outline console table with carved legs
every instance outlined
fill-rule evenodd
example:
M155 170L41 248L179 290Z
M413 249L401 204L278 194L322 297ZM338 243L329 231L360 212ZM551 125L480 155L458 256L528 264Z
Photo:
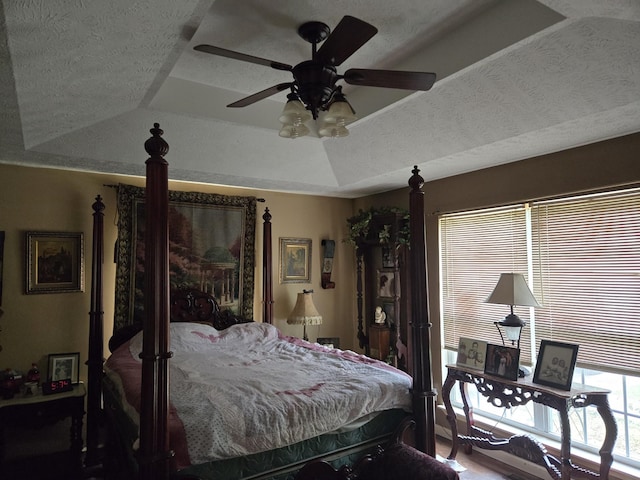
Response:
M562 390L533 383L530 376L513 381L490 375L464 366L448 365L448 373L443 386L443 398L452 435L452 448L448 460L455 460L459 445L495 450L503 450L540 465L546 469L552 478L565 480L577 477L607 480L613 459L612 452L617 435L617 425L608 402L609 390L574 384L569 391ZM493 434L474 425L473 414L467 390L467 384L474 384L480 393L494 406L507 408L525 404L531 401L555 409L559 414L561 426L561 441L560 458L551 455L541 443L529 435L516 435L509 438L497 438ZM573 464L571 460L571 435L568 411L572 408L583 408L590 405L595 405L605 427L605 438L600 451L600 465L599 472L594 472ZM458 434L456 416L451 403L451 391L456 382L459 382L468 433L464 435Z

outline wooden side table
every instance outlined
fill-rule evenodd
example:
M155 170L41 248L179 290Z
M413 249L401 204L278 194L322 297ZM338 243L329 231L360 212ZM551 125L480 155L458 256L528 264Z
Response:
M386 361L390 351L390 328L386 326L374 324L369 326L369 339L370 357L385 361Z
M9 400L0 399L0 473L2 469L2 462L4 458L4 440L6 427L23 428L38 428L52 424L71 416L70 443L70 451L74 469L79 475L82 470L82 450L83 444L82 431L84 411L84 399L86 392L84 384L80 383L73 386L73 390L67 392L43 395L41 389L32 395L27 396L20 394Z
M612 452L617 435L617 425L608 401L609 390L574 384L569 391L562 390L533 383L530 376L513 381L491 375L466 367L447 364L448 374L443 385L443 398L452 434L452 448L448 459L455 460L459 444L473 447L506 451L544 467L552 478L558 480L569 480L575 472L576 477L607 480L613 460ZM526 404L530 401L550 407L558 411L561 422L561 444L560 459L551 455L541 443L529 435L515 435L507 439L495 437L491 432L483 430L474 425L472 409L467 391L467 384L475 384L480 394L496 407L508 407ZM599 453L601 459L599 472L593 472L576 465L571 461L571 433L568 413L571 408L583 408L590 405L595 405L605 427L605 438ZM451 404L450 391L457 381L460 385L467 428L467 435L458 435L456 415Z

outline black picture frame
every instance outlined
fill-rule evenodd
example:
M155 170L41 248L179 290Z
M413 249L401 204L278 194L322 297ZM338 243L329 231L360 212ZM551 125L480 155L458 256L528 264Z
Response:
M539 384L556 388L568 391L571 389L573 375L577 359L579 345L547 340L541 340L539 351L533 378L533 382Z
M487 347L485 360L484 373L514 381L518 380L520 349L503 345L487 344Z
M80 356L79 352L72 352L70 353L57 353L48 355L48 372L47 377L48 381L54 381L70 379L73 384L79 383L79 362Z

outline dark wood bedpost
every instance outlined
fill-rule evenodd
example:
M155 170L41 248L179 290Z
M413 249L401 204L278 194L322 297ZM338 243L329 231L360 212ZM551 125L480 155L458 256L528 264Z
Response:
M273 324L273 303L272 266L272 246L271 215L267 206L262 217L264 221L263 226L263 312L262 321L269 324Z
M410 195L410 261L411 283L411 313L413 384L412 392L413 400L413 409L416 422L416 448L433 457L436 455L435 430L435 405L436 393L433 388L431 365L430 338L430 329L431 325L428 318L427 297L426 260L426 243L424 209L424 194L421 190L425 181L419 174L419 169L415 165L409 183L411 188Z
M102 410L101 403L102 391L101 387L103 374L103 324L104 320L103 301L103 282L104 238L104 212L105 206L99 194L92 205L93 211L92 268L91 293L91 308L89 314L89 344L88 355L87 414L86 419L87 437L85 466L95 466L100 463L99 450L100 425L102 421Z
M142 385L141 397L139 471L141 480L168 480L173 466L173 453L169 447L168 413L169 409L169 358L173 355L169 351L169 260L168 217L168 164L164 157L170 148L161 136L163 132L156 122L151 130L152 136L144 144L145 150L150 156L146 162L145 225L144 320L143 346L141 355L142 363Z

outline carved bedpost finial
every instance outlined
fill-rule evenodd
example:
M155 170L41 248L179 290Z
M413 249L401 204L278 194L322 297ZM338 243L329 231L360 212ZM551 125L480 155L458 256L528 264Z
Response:
M104 211L105 207L104 203L102 201L102 197L98 194L95 199L96 200L93 204L92 207L95 213L100 213Z
M150 132L153 136L145 142L144 147L147 153L152 157L163 157L168 153L169 149L169 144L160 136L164 133L162 129L160 129L159 123L154 123L154 128L150 129Z
M269 211L269 207L265 207L265 212L262 217L265 222L270 222L272 218L272 216Z
M424 184L424 180L419 174L420 171L416 165L412 171L413 174L408 183L412 189L413 190L420 190Z

